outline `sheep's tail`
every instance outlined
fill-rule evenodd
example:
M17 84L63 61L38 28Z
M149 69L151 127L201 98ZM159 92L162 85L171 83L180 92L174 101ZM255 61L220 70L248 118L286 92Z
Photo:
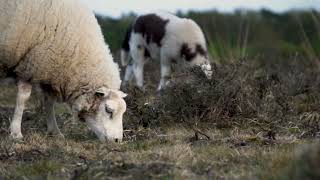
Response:
M132 24L127 31L126 34L125 38L122 45L121 54L121 62L122 66L127 66L129 64L130 60L130 47L129 42L131 37L132 29Z

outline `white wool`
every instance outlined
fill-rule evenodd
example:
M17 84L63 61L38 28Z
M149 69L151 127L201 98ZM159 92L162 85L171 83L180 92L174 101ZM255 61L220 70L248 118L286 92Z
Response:
M0 7L0 75L5 76L7 70L11 70L16 74L18 79L22 79L37 83L49 84L63 99L67 99L89 91L93 91L98 88L105 87L112 89L119 89L121 83L118 65L114 62L108 46L106 45L100 28L92 12L76 0L0 0Z
M164 21L168 21L165 27L164 35L159 45L153 42L147 42L146 35L132 31L129 43L130 48L130 52L127 52L122 48L121 56L122 66L129 64L130 57L131 55L133 66L127 66L127 67L124 79L124 86L135 76L136 84L138 87L143 88L143 67L146 60L145 51L149 52L152 59L156 59L160 60L161 70L161 78L158 89L159 90L163 89L169 83L168 80L171 73L171 64L173 59L183 67L199 65L209 80L212 75L210 61L207 56L196 54L191 61L187 61L182 57L181 50L183 45L188 47L192 53L197 51L197 46L201 46L202 50L207 52L207 48L205 36L201 29L193 20L185 18L180 18L171 14L163 12L154 12L142 16L150 15L153 14L159 17ZM149 25L146 27L150 27L150 23ZM153 37L147 37L151 39Z

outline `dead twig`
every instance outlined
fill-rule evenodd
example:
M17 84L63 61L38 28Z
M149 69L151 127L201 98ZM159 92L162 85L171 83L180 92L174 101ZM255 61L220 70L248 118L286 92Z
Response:
M195 133L196 140L197 139L199 139L199 134L206 137L208 139L206 140L211 140L211 137L200 130L196 128L193 128L193 130Z

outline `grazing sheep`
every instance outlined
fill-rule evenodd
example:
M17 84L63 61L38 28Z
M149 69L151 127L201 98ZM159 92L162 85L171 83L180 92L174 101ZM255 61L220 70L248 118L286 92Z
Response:
M160 59L161 69L161 78L158 90L163 89L169 83L169 79L171 72L171 63L176 62L181 65L186 66L200 66L203 71L210 80L212 75L211 66L209 61L205 37L201 29L193 20L177 17L173 15L164 13L152 13L140 16L137 18L127 32L126 36L123 43L121 53L121 61L123 66L127 66L124 78L123 85L135 77L136 83L137 86L143 89L143 68L147 59ZM130 61L131 57L133 61L131 65Z
M69 104L75 116L86 122L89 128L93 130L101 141L110 140L121 141L123 136L122 116L126 109L126 104L124 100L125 94L119 91L121 83L118 65L114 63L108 47L105 43L99 26L92 12L75 0L0 0L0 72L1 78L11 77L17 80L18 91L14 115L10 127L11 137L18 139L22 138L21 125L22 116L25 104L30 96L32 85L40 85L45 93L47 102L45 106L48 117L47 122L49 134L62 135L57 125L53 108L56 101L65 102Z

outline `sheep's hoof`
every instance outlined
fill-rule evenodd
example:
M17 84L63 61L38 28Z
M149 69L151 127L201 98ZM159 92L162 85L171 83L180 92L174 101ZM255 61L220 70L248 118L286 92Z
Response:
M143 93L147 92L146 91L146 90L145 86L137 86L136 84L135 89Z
M144 93L146 92L146 89L144 85L142 88L139 89L143 92L141 93Z
M64 135L60 133L61 134L54 135L60 139L65 139Z
M121 85L120 89L126 91L128 90L128 83L127 82L123 82Z
M63 139L64 139L64 135L59 131L48 131L47 133L49 136L56 137Z
M22 141L23 137L22 133L21 132L15 133L17 132L11 132L10 137L11 139L19 141Z
M76 126L74 125L78 125L78 120L74 118L71 120L71 125Z
M65 139L64 135L60 133L61 134L47 134L51 137L57 137L59 139Z
M166 88L170 85L168 81L166 84L167 85L159 85L158 89L157 87L157 92L161 94L163 94Z

